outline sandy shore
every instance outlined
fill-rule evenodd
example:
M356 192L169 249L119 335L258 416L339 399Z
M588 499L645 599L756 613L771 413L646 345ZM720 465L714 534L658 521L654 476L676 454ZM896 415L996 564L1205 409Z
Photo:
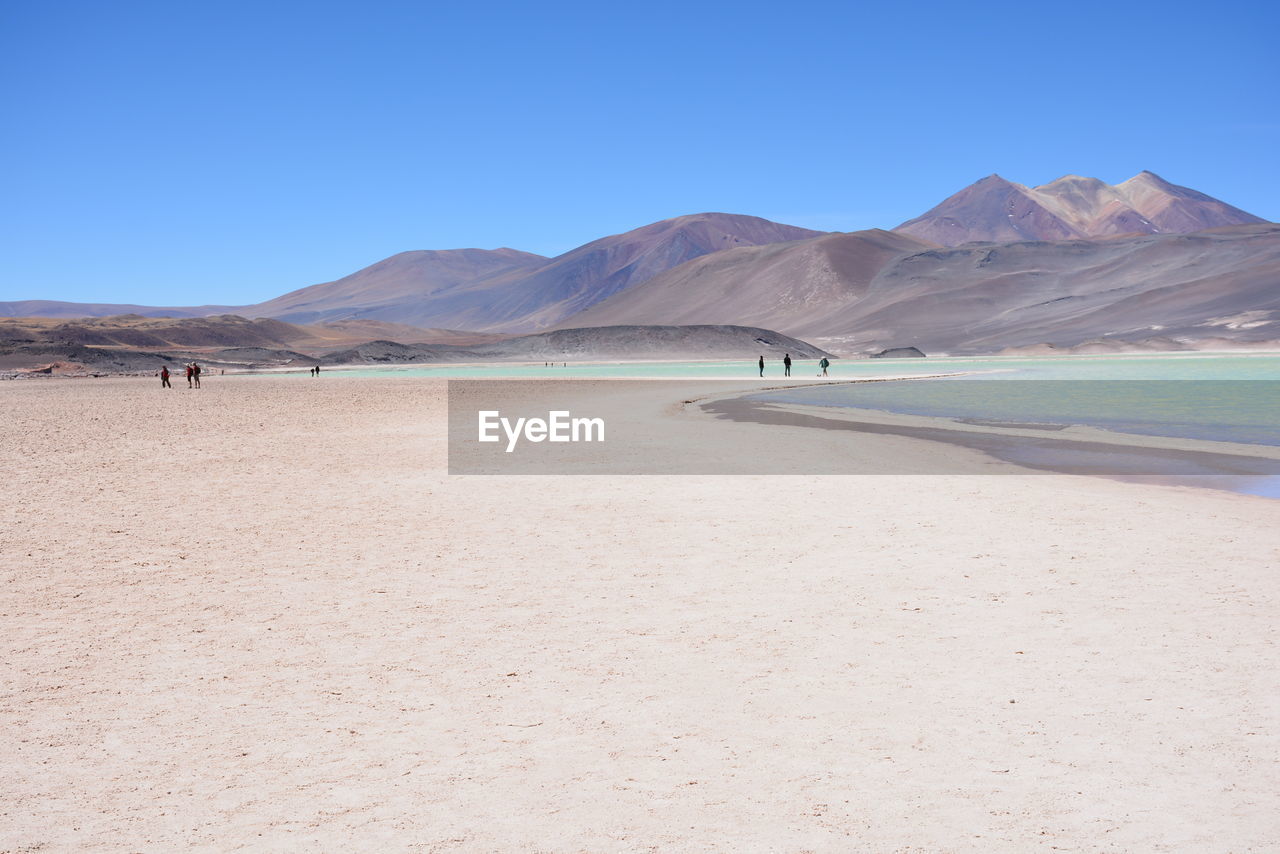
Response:
M1208 490L1137 485L1068 475L840 477L448 477L443 381L339 377L208 377L201 392L161 391L152 379L11 383L0 385L0 466L9 496L0 513L0 851L327 850L1266 851L1280 846L1280 679L1277 675L1280 502ZM786 435L788 453L839 453L842 432L704 420L692 427ZM679 406L636 395L615 404L680 419Z

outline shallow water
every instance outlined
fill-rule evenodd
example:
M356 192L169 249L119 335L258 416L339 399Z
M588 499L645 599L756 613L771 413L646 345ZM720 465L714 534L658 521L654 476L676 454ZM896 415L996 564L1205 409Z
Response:
M750 396L754 399L783 403L878 411L949 418L972 424L1053 430L1072 425L1085 425L1119 432L1194 439L1280 446L1280 381L1199 379L1153 380L996 378L980 374L953 378L820 386L763 392Z

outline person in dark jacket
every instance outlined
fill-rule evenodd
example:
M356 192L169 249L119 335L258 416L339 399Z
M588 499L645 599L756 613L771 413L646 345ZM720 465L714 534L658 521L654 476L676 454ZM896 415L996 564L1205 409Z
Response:
M758 362L759 372L759 376L763 377L764 373L765 361L763 355L761 355Z
M785 354L783 362L784 364L784 376L790 377L791 373L791 368L792 362L791 358L789 354Z

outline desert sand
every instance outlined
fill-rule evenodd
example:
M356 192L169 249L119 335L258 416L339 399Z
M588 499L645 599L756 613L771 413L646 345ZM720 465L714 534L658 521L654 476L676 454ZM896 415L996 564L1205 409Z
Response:
M8 495L0 519L0 851L339 850L426 851L1262 851L1280 848L1279 502L1223 492L1053 475L450 477L446 472L444 382L333 376L209 377L199 393L141 378L14 382L0 384L0 469ZM691 419L701 430L774 430L794 452L838 452L841 433ZM639 396L654 418L682 419L680 408Z

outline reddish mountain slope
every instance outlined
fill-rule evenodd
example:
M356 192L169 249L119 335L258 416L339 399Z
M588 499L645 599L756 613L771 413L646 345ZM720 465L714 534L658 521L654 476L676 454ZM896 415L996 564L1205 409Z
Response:
M1197 191L1168 182L1153 173L1146 171L1114 187L1094 178L1069 175L1033 189L993 174L958 192L918 218L905 222L893 230L948 247L975 242L1006 242L1103 237L1127 234L1188 233L1226 226L1262 223L1266 221Z

